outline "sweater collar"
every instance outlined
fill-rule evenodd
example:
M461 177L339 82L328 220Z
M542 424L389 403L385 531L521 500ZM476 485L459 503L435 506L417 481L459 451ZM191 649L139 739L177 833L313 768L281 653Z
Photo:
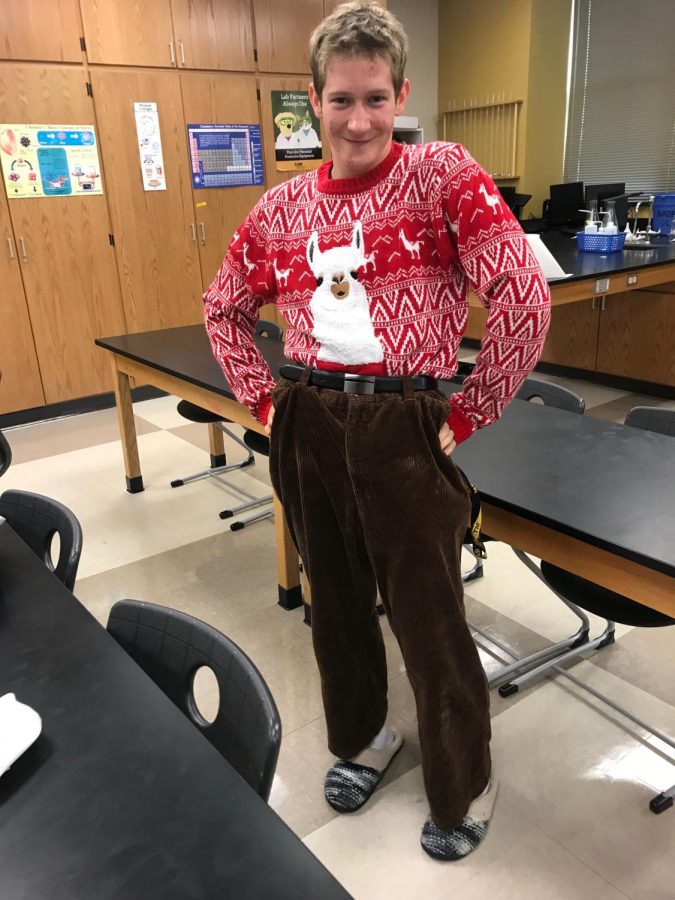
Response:
M374 168L362 175L354 178L332 179L330 175L333 163L330 159L317 170L317 189L323 193L335 195L354 194L370 189L387 176L402 155L403 145L393 141L389 154Z

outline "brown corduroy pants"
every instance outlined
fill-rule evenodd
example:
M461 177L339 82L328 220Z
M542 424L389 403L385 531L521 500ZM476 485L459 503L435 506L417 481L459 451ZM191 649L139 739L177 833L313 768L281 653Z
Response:
M490 776L488 686L465 617L459 556L469 517L470 502L460 474L451 459L441 450L438 433L449 412L449 401L438 391L414 392L405 378L403 394L356 395L307 385L309 370L305 370L302 383L281 379L274 393L275 416L272 428L270 472L311 585L313 644L320 672L330 751L348 760L364 749L383 726L387 712L387 676L384 644L375 605L378 590L401 650L416 702L424 779L432 817L439 828L448 831L460 823L472 800L483 790Z

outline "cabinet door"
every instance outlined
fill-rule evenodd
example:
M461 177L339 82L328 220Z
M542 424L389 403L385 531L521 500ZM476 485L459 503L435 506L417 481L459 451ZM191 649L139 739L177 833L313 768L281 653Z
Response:
M41 0L2 0L2 37L0 43L0 59L80 62L82 58L80 43L81 30L77 0L51 0L48 4Z
M45 403L35 347L19 264L19 252L12 231L7 200L4 191L0 190L0 283L2 287L2 317L3 325L0 329L0 368L2 375L0 382L0 414L40 406Z
M254 75L193 73L183 72L181 78L185 123L233 123L254 124L260 121L256 92L256 80ZM221 263L226 248L234 232L255 204L264 191L263 186L246 186L242 187L214 188L193 190L194 214L198 230L199 248L204 290L210 285Z
M541 361L575 368L591 370L595 370L600 310L600 298L596 299L552 306L551 324L541 357Z
M110 225L105 196L10 199L9 208L14 232L20 247L21 268L46 401L50 403L110 390L109 362L94 344L94 338L122 333L126 330L122 309L114 250L109 241ZM93 104L87 93L85 75L81 68L31 65L0 67L0 121L66 124L94 124Z
M249 0L171 0L174 30L176 41L176 57L179 68L189 68L240 71L253 71L255 66L252 18Z
M276 171L275 139L272 111L271 91L290 90L296 91L307 90L309 82L309 78L305 76L287 76L269 75L259 77L259 86L261 94L260 108L261 106L263 151L265 172L265 181L268 188L278 184L305 170L299 165L297 171ZM330 158L330 149L323 130L321 134L322 144L322 157L325 161Z
M146 66L171 67L176 65L176 53L169 0L121 0L80 0L88 60L94 63Z
M653 291L632 291L628 293L606 297L600 321L597 366L599 371L675 387L675 284L670 284Z
M259 70L265 72L292 73L309 72L308 43L311 33L323 18L323 0L285 0L283 5L271 0L253 0Z
M126 320L130 331L142 331L191 324L202 320L201 285L196 225L193 215L186 133L184 123L178 72L98 68L91 73L103 162L108 182L108 193ZM146 192L143 185L134 112L134 101L157 102L166 184L166 190Z

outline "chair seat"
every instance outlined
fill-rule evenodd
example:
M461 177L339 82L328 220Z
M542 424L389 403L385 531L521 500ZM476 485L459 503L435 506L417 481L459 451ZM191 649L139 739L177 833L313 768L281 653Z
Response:
M204 424L229 421L229 420L204 408L182 399L177 406L177 411L185 418L193 422Z
M253 451L269 457L270 451L270 445L268 437L250 429L245 431L244 436L244 442Z
M573 574L550 563L541 561L541 571L547 583L556 591L581 608L611 621L638 627L661 627L675 624L675 619Z

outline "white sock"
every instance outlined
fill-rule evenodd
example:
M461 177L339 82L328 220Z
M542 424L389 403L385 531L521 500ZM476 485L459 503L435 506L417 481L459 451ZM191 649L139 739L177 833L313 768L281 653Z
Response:
M383 749L394 741L395 736L389 727L385 724L374 738L369 745L369 748L377 750Z

